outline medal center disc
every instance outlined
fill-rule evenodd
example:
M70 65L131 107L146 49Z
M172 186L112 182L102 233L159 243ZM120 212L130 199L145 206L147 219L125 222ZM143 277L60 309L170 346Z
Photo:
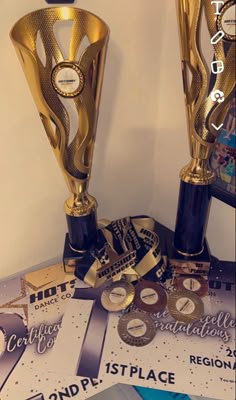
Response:
M140 295L140 299L141 297L142 302L148 305L153 305L157 303L159 298L158 294L154 289L150 288L145 288L141 291Z
M78 66L72 63L67 62L63 62L55 66L55 67L52 73L52 82L53 86L57 93L64 97L74 97L78 95L82 90L84 86L84 77L82 72Z
M144 336L147 330L147 327L145 323L141 319L135 318L128 322L127 327L127 329L130 335L137 338L138 337Z
M78 89L80 83L80 79L76 71L71 68L67 68L65 67L57 72L55 78L55 82L59 89L64 92L68 94L70 94L74 92Z
M234 37L236 36L236 5L233 5L227 9L226 10L223 15L222 17L221 24L223 30L225 34L233 38Z
M188 278L184 280L183 283L184 288L186 289L194 292L199 290L201 286L199 282L195 279L191 278Z
M193 313L195 309L195 305L193 301L190 299L186 297L181 297L183 298L178 299L176 303L176 309L181 313L185 315L188 315Z
M118 304L122 303L125 299L127 294L127 291L122 287L117 287L113 288L109 295L109 297L110 301L114 304Z

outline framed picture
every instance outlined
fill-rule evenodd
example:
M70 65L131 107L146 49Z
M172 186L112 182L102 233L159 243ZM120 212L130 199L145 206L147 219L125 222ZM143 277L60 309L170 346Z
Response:
M223 125L219 132L210 161L211 167L215 171L217 179L212 185L211 190L212 195L222 201L236 208L236 97L230 103Z

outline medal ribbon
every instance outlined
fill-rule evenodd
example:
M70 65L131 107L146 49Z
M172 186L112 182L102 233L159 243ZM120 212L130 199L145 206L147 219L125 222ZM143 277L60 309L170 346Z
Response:
M155 222L152 218L145 216L137 216L119 219L107 224L104 223L102 228L98 230L98 240L95 246L79 261L75 271L75 275L91 287L99 287L108 280L119 280L125 274L128 281L132 282L140 278L142 278L153 281L159 281L161 278L166 268L161 254L159 237L154 230Z

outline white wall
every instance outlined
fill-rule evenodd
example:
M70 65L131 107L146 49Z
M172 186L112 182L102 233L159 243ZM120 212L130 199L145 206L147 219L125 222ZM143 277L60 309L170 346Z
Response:
M141 213L149 213L172 229L175 223L179 180L178 171L189 159L184 105L182 88L175 4L174 0L163 1L149 0L95 0L76 0L75 5L96 13L106 21L111 29L111 33L102 96L90 191L99 201L99 217L113 218ZM66 226L62 205L68 194L67 189L40 121L25 79L9 37L10 28L21 16L37 8L48 7L44 0L0 0L0 49L1 53L0 72L1 79L0 112L1 129L0 164L1 181L0 211L1 231L0 235L1 251L0 278L7 275L56 256L61 257ZM212 252L218 257L229 260L234 258L234 209L213 198L207 235Z

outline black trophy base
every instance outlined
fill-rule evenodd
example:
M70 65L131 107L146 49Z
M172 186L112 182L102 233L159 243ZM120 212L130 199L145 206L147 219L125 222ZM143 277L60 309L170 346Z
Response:
M63 259L64 269L66 273L70 273L74 274L76 266L77 266L79 262L83 257L85 253L80 253L71 249L70 244L69 236L68 232L65 236L64 249L63 255Z
M89 214L81 216L76 216L66 215L70 245L71 249L77 252L84 252L88 251L91 246L96 243L97 237L97 226L96 209Z
M70 4L74 3L74 0L47 0L45 1L49 4Z
M209 247L206 239L204 239L203 247L204 247L203 251L201 254L194 256L185 256L179 253L173 246L173 240L171 244L170 244L168 253L169 253L168 259L169 263L169 267L171 271L173 277L180 275L196 275L204 277L207 277L210 269L211 259Z
M211 197L210 190L210 185L197 185L181 181L180 184L179 196L174 241L175 248L181 253L192 257L203 252L203 248L209 209Z
M207 277L209 273L211 261L211 256L206 238L204 241L204 249L202 253L196 256L192 257L182 255L175 249L173 244L174 236L174 232L156 221L155 227L155 231L158 235L160 240L160 246L163 259L167 269L167 275L172 277L180 275L196 275L204 277ZM63 260L65 272L73 274L76 268L80 263L86 253L87 252L81 253L72 250L70 246L69 234L67 233L65 237Z

